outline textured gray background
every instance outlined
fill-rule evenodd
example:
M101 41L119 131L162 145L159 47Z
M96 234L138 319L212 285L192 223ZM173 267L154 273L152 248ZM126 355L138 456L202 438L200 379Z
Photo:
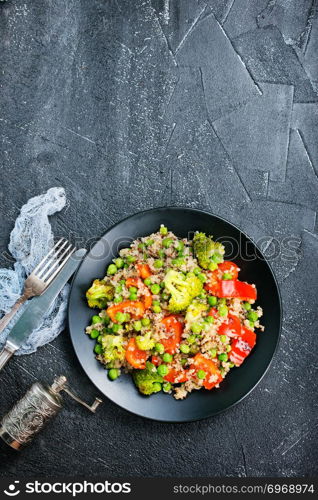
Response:
M121 218L142 209L170 204L207 209L227 218L256 238L265 237L268 256L276 240L283 245L283 251L272 261L283 293L284 323L281 345L268 374L246 400L223 415L206 421L182 425L161 424L140 419L106 401L95 417L70 401L55 422L20 456L1 445L1 475L105 474L109 475L166 476L296 476L317 474L317 341L317 277L318 239L316 222L318 183L318 14L314 0L32 0L9 0L0 6L1 59L1 253L7 248L9 234L20 207L32 196L58 184L66 188L69 207L52 219L56 236L72 234L85 239L96 237ZM91 400L97 392L80 369L66 332L33 355L13 359L1 375L0 405L3 414L35 379L52 380L55 374L65 373L81 396ZM286 239L292 237L291 250Z

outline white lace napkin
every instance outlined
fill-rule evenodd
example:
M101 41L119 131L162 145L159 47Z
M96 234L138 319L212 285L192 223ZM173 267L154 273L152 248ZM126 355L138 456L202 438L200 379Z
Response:
M16 262L13 269L5 268L0 269L0 317L9 310L22 292L25 278L48 252L53 245L53 236L48 216L52 215L63 209L66 203L65 189L59 187L55 187L50 189L44 194L31 198L22 208L10 236L9 250ZM52 341L64 329L69 285L66 285L61 292L48 313L44 316L41 326L32 333L24 345L15 354L28 354L36 351L38 347ZM10 330L22 312L23 307L0 336L0 345L3 345Z

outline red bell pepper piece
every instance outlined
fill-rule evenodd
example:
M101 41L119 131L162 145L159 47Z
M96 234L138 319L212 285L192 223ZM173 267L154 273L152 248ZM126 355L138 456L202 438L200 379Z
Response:
M257 296L257 291L255 286L238 280L223 280L219 282L215 295L221 298L238 298L241 300L256 300Z
M226 319L220 326L218 329L218 334L221 335L227 335L227 336L236 338L241 336L241 323L240 318L230 313Z
M174 354L179 344L180 344L183 327L182 323L178 320L176 315L170 315L163 318L161 322L165 325L166 332L171 335L167 338L161 339L161 343L164 345L165 351L170 354Z
M246 358L250 353L256 343L256 336L255 332L242 326L241 332L241 336L233 340L231 344L231 350L229 354L229 358L236 366L240 366Z
M172 368L171 368L168 373L164 378L167 382L174 383L181 383L185 382L189 380L189 376L186 370L179 370Z
M190 367L194 367L197 371L202 370L206 373L206 377L203 381L203 385L206 389L210 390L221 382L223 379L222 375L215 362L209 359L205 358L202 354L198 353L193 359L193 363Z
M134 338L130 338L126 351L125 356L127 361L133 368L140 369L145 369L146 367L146 361L148 356L147 352L139 349Z

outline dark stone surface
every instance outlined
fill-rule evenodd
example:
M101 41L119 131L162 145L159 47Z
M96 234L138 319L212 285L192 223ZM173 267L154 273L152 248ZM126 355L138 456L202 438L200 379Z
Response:
M31 0L10 0L0 5L1 67L1 180L0 209L2 225L0 245L1 265L11 265L4 256L11 228L23 202L55 185L65 186L69 206L51 220L56 236L79 237L83 245L104 232L111 224L136 211L155 206L174 204L207 209L231 220L256 239L263 238L263 246L268 256L279 242L281 251L272 261L281 287L284 309L284 327L281 345L268 374L246 401L224 414L206 421L182 425L163 424L139 419L106 400L95 417L68 399L64 412L19 456L1 444L1 476L20 477L60 474L169 476L301 476L317 474L317 319L317 274L318 242L316 229L318 153L317 61L315 49L318 43L316 1L301 0L257 1L249 10L241 0L142 0ZM50 382L56 374L66 374L76 392L89 401L97 392L80 369L66 332L33 355L13 359L1 375L0 407L3 415L37 378ZM261 88L273 90L259 94Z

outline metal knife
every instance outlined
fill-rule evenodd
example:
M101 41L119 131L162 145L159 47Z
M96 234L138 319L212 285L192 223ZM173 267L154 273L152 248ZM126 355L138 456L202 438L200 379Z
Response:
M49 309L63 287L76 270L81 262L86 253L86 249L78 249L68 260L52 283L41 296L35 297L31 300L13 327L8 337L5 345L3 349L0 353L0 371L15 352L35 329L40 325L44 314Z

